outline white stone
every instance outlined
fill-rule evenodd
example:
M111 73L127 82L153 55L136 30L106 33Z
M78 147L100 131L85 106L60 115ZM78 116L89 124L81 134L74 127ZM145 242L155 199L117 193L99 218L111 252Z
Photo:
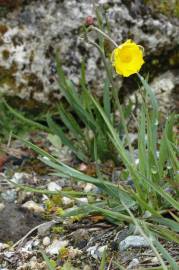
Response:
M28 201L23 204L22 207L23 208L33 212L36 214L40 214L44 213L45 210L44 209L42 206L31 200L32 201Z
M78 205L88 204L86 203L88 203L88 199L85 197L80 197L82 198L77 198L76 200Z
M93 246L92 246L87 249L87 253L93 257L94 259L98 259L98 257L96 253L97 247L97 245Z
M133 269L137 267L140 263L138 259L136 258L134 258L130 263L127 268L128 269Z
M44 237L42 242L44 246L49 246L50 242L50 238L47 236L45 237Z
M43 236L44 236L48 233L46 232L49 231L51 227L55 224L55 221L51 220L53 221L51 221L41 224L42 225L38 227L38 235Z
M84 192L89 192L96 188L96 186L90 183L87 183L84 189Z
M9 248L9 245L5 243L0 243L0 252L4 250L5 249Z
M46 250L47 253L51 255L55 255L59 253L59 250L67 246L68 245L68 241L66 240L64 241L56 239L54 240L53 240L52 244L49 246L48 247Z
M150 246L147 240L142 236L137 236L133 235L135 236L129 236L122 241L120 242L119 247L120 251L123 251L129 248L135 248L148 247Z
M18 172L14 173L14 174L11 180L11 181L17 184L22 184L23 180L22 182L24 176L25 176L27 175L21 172Z
M105 246L100 246L97 250L98 257L101 258L103 254L103 252L107 249L107 245L103 245Z
M51 191L61 191L62 189L59 185L54 182L50 182L47 187L48 187L48 190Z
M63 198L62 196L62 202L64 205L68 205L74 203L74 200L73 200L69 198L64 196Z

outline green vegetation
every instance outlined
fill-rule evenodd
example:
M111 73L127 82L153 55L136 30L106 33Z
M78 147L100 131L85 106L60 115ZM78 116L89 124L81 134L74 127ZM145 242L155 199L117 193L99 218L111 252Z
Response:
M133 223L140 233L148 242L151 248L161 265L161 269L172 269L177 270L179 266L164 247L160 244L159 240L164 239L179 244L179 220L176 214L179 210L179 190L177 190L179 181L178 142L177 134L174 130L174 126L178 121L179 116L172 114L168 118L163 129L160 127L158 105L156 98L147 80L138 73L139 85L139 90L142 102L140 106L140 112L134 119L138 134L137 146L138 162L136 162L132 143L129 138L127 122L129 118L132 114L131 107L124 109L119 102L118 97L117 88L109 61L106 59L103 45L104 39L104 35L100 30L96 32L99 34L99 45L88 38L88 31L85 30L85 37L86 41L95 46L100 52L106 71L107 78L104 83L103 93L103 97L102 101L97 99L93 94L86 82L85 77L85 68L84 64L82 65L81 76L81 88L78 92L73 83L65 77L61 64L58 59L57 66L59 77L59 87L65 98L68 106L63 105L59 105L59 112L60 118L65 126L66 130L62 129L53 119L49 113L47 120L49 126L48 131L59 136L62 143L67 145L71 149L78 159L87 162L92 161L96 161L96 166L97 176L93 177L85 174L63 163L55 155L50 154L28 141L22 139L26 145L38 153L45 164L53 168L55 175L75 181L94 184L100 190L102 197L101 201L97 201L80 206L71 212L67 211L61 214L62 218L74 216L94 214L98 213L106 217L106 219L115 224L129 224ZM120 178L116 184L112 183L111 179L106 179L98 166L98 163L112 158L121 169L121 175L128 174L132 180L132 185L126 185ZM70 197L77 195L84 197L92 194L81 192L70 194L70 192L59 192L59 194L65 194ZM50 262L46 255L42 254L50 270L55 269ZM120 123L116 122L114 116L117 109L120 114ZM102 259L100 270L105 265L105 255ZM30 188L19 185L17 186L30 191ZM33 189L33 191L42 193L45 191ZM97 199L99 195L94 193L93 196ZM120 265L118 269L123 269ZM29 122L25 118L24 121Z
M176 16L174 17L179 17L179 4L178 0L169 0L171 1L165 0L161 0L157 1L153 0L145 0L145 3L151 7L155 12L158 12L171 17Z

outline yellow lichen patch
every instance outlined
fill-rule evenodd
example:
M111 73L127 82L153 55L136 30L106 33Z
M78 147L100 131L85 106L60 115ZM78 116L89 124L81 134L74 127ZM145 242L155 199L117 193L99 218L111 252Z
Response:
M4 60L7 60L9 58L10 54L10 52L9 51L5 49L5 50L2 51L2 56Z
M13 63L9 69L4 68L6 67L0 66L0 86L5 84L13 88L14 89L16 89L16 79L15 74L17 70L17 66L14 62L14 65Z
M172 16L179 17L179 4L178 0L174 0L170 1L166 0L158 0L160 1L152 0L145 0L145 3L154 11L159 12L167 16Z
M3 36L8 30L8 27L6 25L2 24L0 24L0 32Z

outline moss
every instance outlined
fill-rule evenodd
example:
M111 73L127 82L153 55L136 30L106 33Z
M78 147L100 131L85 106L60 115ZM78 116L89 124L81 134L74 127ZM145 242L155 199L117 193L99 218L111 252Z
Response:
M179 4L178 0L169 0L171 1L163 0L158 1L154 0L145 0L145 4L149 6L153 11L162 13L163 14L170 17L176 16L175 17L179 18Z
M2 24L0 24L0 32L3 36L8 30L8 27L6 25Z
M7 50L3 50L2 52L2 56L4 60L7 60L9 58L10 54L11 53Z
M174 52L172 55L171 55L169 59L169 63L171 66L175 66L179 65L179 51Z
M68 257L69 255L69 249L65 247L62 247L59 251L59 253L60 259L64 259Z
M24 79L28 82L28 86L32 87L34 92L42 92L44 87L43 88L43 84L42 82L35 73L28 73L30 74L26 74L24 77Z
M60 234L64 233L65 230L64 229L62 226L53 226L51 230L52 232L56 234Z
M9 69L4 68L6 67L0 66L0 86L6 84L10 87L14 88L13 89L17 88L15 87L16 85L16 79L15 74L17 70L17 66L14 62Z

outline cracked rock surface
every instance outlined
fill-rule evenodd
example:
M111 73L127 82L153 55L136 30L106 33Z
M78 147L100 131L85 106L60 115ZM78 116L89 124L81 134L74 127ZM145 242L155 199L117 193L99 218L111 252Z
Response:
M79 82L80 65L84 57L86 60L86 70L87 80L91 85L93 89L100 89L101 84L105 76L103 66L100 57L96 49L84 43L80 36L86 17L90 15L94 16L94 22L96 22L92 2L83 0L79 1L75 0L65 1L37 0L35 1L21 1L19 5L8 12L5 16L1 18L0 29L0 92L8 96L17 96L26 100L30 99L47 104L60 97L57 81L55 61L54 59L55 51L59 51L60 55L65 71L69 77L77 86ZM156 70L167 71L167 67L164 63L170 63L172 68L177 66L179 57L177 53L179 30L179 20L176 18L169 18L159 13L155 14L148 6L142 4L142 1L100 0L97 3L104 9L111 27L110 35L118 44L129 38L133 39L138 43L145 47L146 69L148 72L147 64L148 60L155 67L156 63L162 63Z

